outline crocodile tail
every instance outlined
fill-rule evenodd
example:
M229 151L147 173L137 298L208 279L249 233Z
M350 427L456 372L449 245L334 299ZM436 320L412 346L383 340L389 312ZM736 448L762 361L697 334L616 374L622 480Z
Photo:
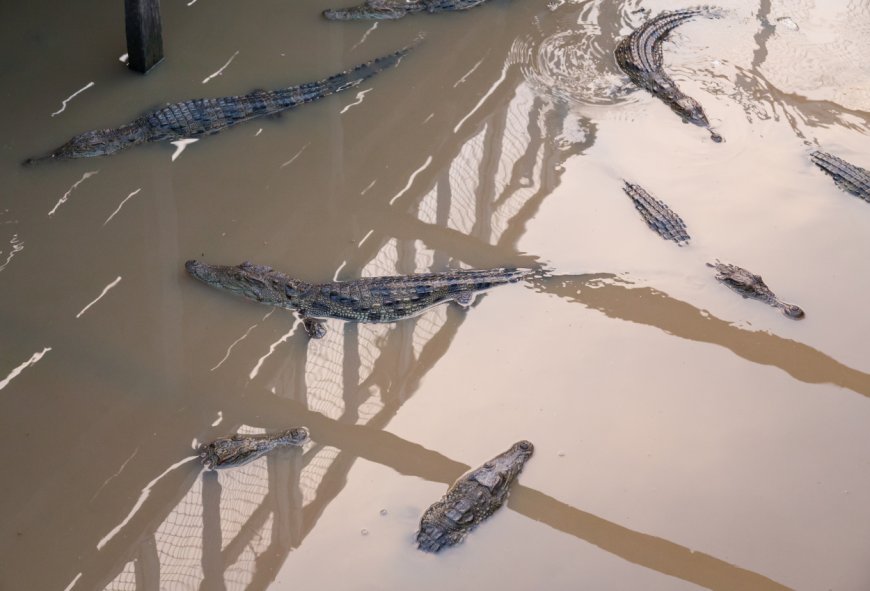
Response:
M811 154L811 159L816 165L833 178L836 184L842 189L869 202L870 202L870 171L851 164L836 156L822 151L816 151Z
M409 9L402 5L396 7L373 5L369 2L345 9L326 9L321 14L328 20L340 21L363 20L395 20L403 17L412 12L422 11L422 7L416 10Z
M334 75L319 81L274 91L274 98L282 110L352 88L382 71L395 66L419 43L422 37L418 37L413 43L395 52L364 63L346 71Z

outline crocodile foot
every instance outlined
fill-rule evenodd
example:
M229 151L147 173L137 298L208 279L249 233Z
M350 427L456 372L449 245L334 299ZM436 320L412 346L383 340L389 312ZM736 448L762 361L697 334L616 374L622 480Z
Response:
M316 319L306 317L302 319L304 328L309 337L313 339L318 339L322 338L326 335L327 331L324 320Z

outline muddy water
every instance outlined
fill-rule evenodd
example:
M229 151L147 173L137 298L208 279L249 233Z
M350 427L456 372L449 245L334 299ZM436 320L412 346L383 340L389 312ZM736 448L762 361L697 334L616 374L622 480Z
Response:
M464 14L418 15L395 23L328 23L317 18L324 3L163 0L167 60L145 78L126 72L120 10L97 2L53 3L41 0L7 6L0 41L3 192L0 201L0 438L6 459L0 527L0 589L697 589L866 589L870 583L870 455L870 361L866 342L870 209L811 166L807 155L816 145L870 168L870 13L865 2L723 2L725 18L684 24L665 48L665 65L684 90L701 101L725 144L717 145L650 95L627 88L611 56L616 40L643 21L640 2L498 1ZM256 260L312 282L468 266L547 265L555 276L492 291L467 311L448 306L394 325L330 324L327 338L310 343L295 316L215 292L185 276L182 262L195 257L220 264ZM153 106L192 97L229 95L316 79L405 45L422 31L428 39L395 70L384 72L354 91L184 146L148 145L110 157L25 169L18 162L52 149L80 130L121 124ZM463 546L434 557L414 551L411 540L421 514L460 475L524 437L537 447L506 507L472 534ZM205 474L191 457L196 443L238 431L259 432L308 425L313 439L303 450L281 450L238 470ZM718 285L704 263L718 258L760 272L779 295L804 307L808 317L798 323ZM694 241L681 249L648 231L621 190L622 178L642 184L684 217ZM655 13L680 3L644 2Z

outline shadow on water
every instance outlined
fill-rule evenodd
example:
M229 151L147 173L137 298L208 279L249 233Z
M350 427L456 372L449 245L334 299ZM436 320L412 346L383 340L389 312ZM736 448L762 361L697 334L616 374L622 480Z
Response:
M535 291L551 294L602 312L609 317L659 328L669 334L693 341L718 345L753 363L777 367L801 382L812 384L830 383L870 397L870 375L848 367L808 345L763 331L750 331L738 327L653 288L632 286L610 274L588 275L553 275L532 280Z

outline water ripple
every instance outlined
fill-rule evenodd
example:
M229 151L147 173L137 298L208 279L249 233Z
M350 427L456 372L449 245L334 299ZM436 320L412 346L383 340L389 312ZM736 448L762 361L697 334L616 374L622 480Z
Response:
M518 65L527 81L536 89L557 99L588 105L611 105L627 101L635 89L618 67L613 53L618 40L639 22L633 2L612 2L600 1L580 3L569 1L550 5L552 16L536 20L537 31L515 41L508 60Z

